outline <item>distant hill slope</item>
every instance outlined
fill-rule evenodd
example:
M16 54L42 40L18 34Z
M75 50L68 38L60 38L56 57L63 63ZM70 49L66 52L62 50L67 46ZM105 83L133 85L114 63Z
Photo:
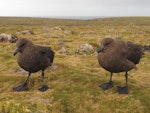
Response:
M116 17L112 18L114 17L108 18L102 18L90 20L81 20L65 19L58 19L44 18L40 18L24 17L0 17L0 25L66 25L70 26L77 25L84 25L88 24L89 25L98 24L102 24L106 25L104 24L110 25L114 24L121 25L131 24L142 25L150 25L150 17Z

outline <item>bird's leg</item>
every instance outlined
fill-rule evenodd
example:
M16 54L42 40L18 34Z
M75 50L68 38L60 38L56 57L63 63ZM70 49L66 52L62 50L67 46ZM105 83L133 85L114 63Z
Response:
M112 88L114 85L112 81L112 77L113 73L111 73L110 77L110 81L108 83L104 83L99 86L100 87L104 90L106 90Z
M28 90L27 82L31 74L32 73L29 73L27 78L24 82L24 83L18 86L13 88L13 90L19 92Z
M43 92L49 89L49 88L46 84L46 83L44 79L44 70L42 70L42 74L43 86L40 88L38 89L42 92Z
M128 79L128 73L126 71L125 75L126 81L126 86L122 87L118 86L118 93L121 94L128 94L128 83L127 85Z

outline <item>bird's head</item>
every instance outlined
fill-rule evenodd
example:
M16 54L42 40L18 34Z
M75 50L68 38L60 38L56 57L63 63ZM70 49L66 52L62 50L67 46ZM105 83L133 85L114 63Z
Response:
M98 53L103 52L104 48L108 46L115 41L111 38L106 38L102 40L101 43L101 44L97 51Z
M29 40L25 38L20 38L22 39L17 40L16 44L16 48L13 54L15 56L18 52L22 53L20 52L24 52L23 51L27 46L31 46L32 44L33 43Z

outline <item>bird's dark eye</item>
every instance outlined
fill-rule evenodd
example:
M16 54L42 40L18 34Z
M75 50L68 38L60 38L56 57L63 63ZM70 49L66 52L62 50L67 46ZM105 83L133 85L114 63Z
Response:
M26 44L24 42L20 47L22 47Z
M107 45L109 45L109 43L105 43L105 47Z

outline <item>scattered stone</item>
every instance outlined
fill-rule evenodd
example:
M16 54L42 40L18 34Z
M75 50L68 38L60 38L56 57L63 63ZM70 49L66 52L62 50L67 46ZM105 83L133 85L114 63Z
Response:
M81 36L94 35L98 35L93 31L84 31L86 32L81 32L80 34Z
M44 33L45 31L47 33L49 30L49 28L44 28L42 29Z
M27 35L34 35L34 32L30 30L23 30L25 31L17 32L16 33L16 34L20 34Z
M15 43L18 39L18 37L12 34L7 34L3 33L1 34L0 35L0 42L6 42Z
M22 75L27 75L28 73L28 72L22 69L18 69L20 70L17 70L17 74Z
M143 46L144 52L150 52L150 45L145 45Z
M17 35L18 35L22 34L19 32L14 33Z
M60 40L55 43L58 45L64 45L65 42L61 40Z
M51 68L51 70L56 70L60 67L57 65L52 65Z
M121 40L122 38L122 36L114 36L116 37L111 37L116 40Z
M62 31L63 29L61 27L57 26L52 28L51 29L51 30Z
M49 38L57 38L59 37L55 34L51 33L49 36Z
M52 103L53 99L54 99L52 95L52 97L47 99L45 98L41 98L37 96L35 96L30 98L29 98L31 102L35 102L36 101L41 103L42 104L48 104ZM43 112L41 113L45 113L47 112ZM36 113L38 113L37 111ZM51 88L51 90L52 90L52 89Z
M76 48L78 49L74 52L77 54L82 54L86 53L86 54L90 53L94 53L94 47L93 49L92 45L88 44L82 44L84 45L80 45L80 46Z
M66 36L62 34L51 34L50 33L49 38L64 38Z
M61 48L59 53L62 54L64 54L68 51L64 48L66 47L63 47Z
M65 30L64 33L64 34L69 35L69 34L73 34L73 32L69 30Z
M145 34L145 32L143 31L138 31L137 34Z
M52 33L48 34L45 34L41 37L46 38L64 38L66 36L63 34L59 34Z
M61 48L59 53L62 54L71 55L71 52L69 51L64 47Z

